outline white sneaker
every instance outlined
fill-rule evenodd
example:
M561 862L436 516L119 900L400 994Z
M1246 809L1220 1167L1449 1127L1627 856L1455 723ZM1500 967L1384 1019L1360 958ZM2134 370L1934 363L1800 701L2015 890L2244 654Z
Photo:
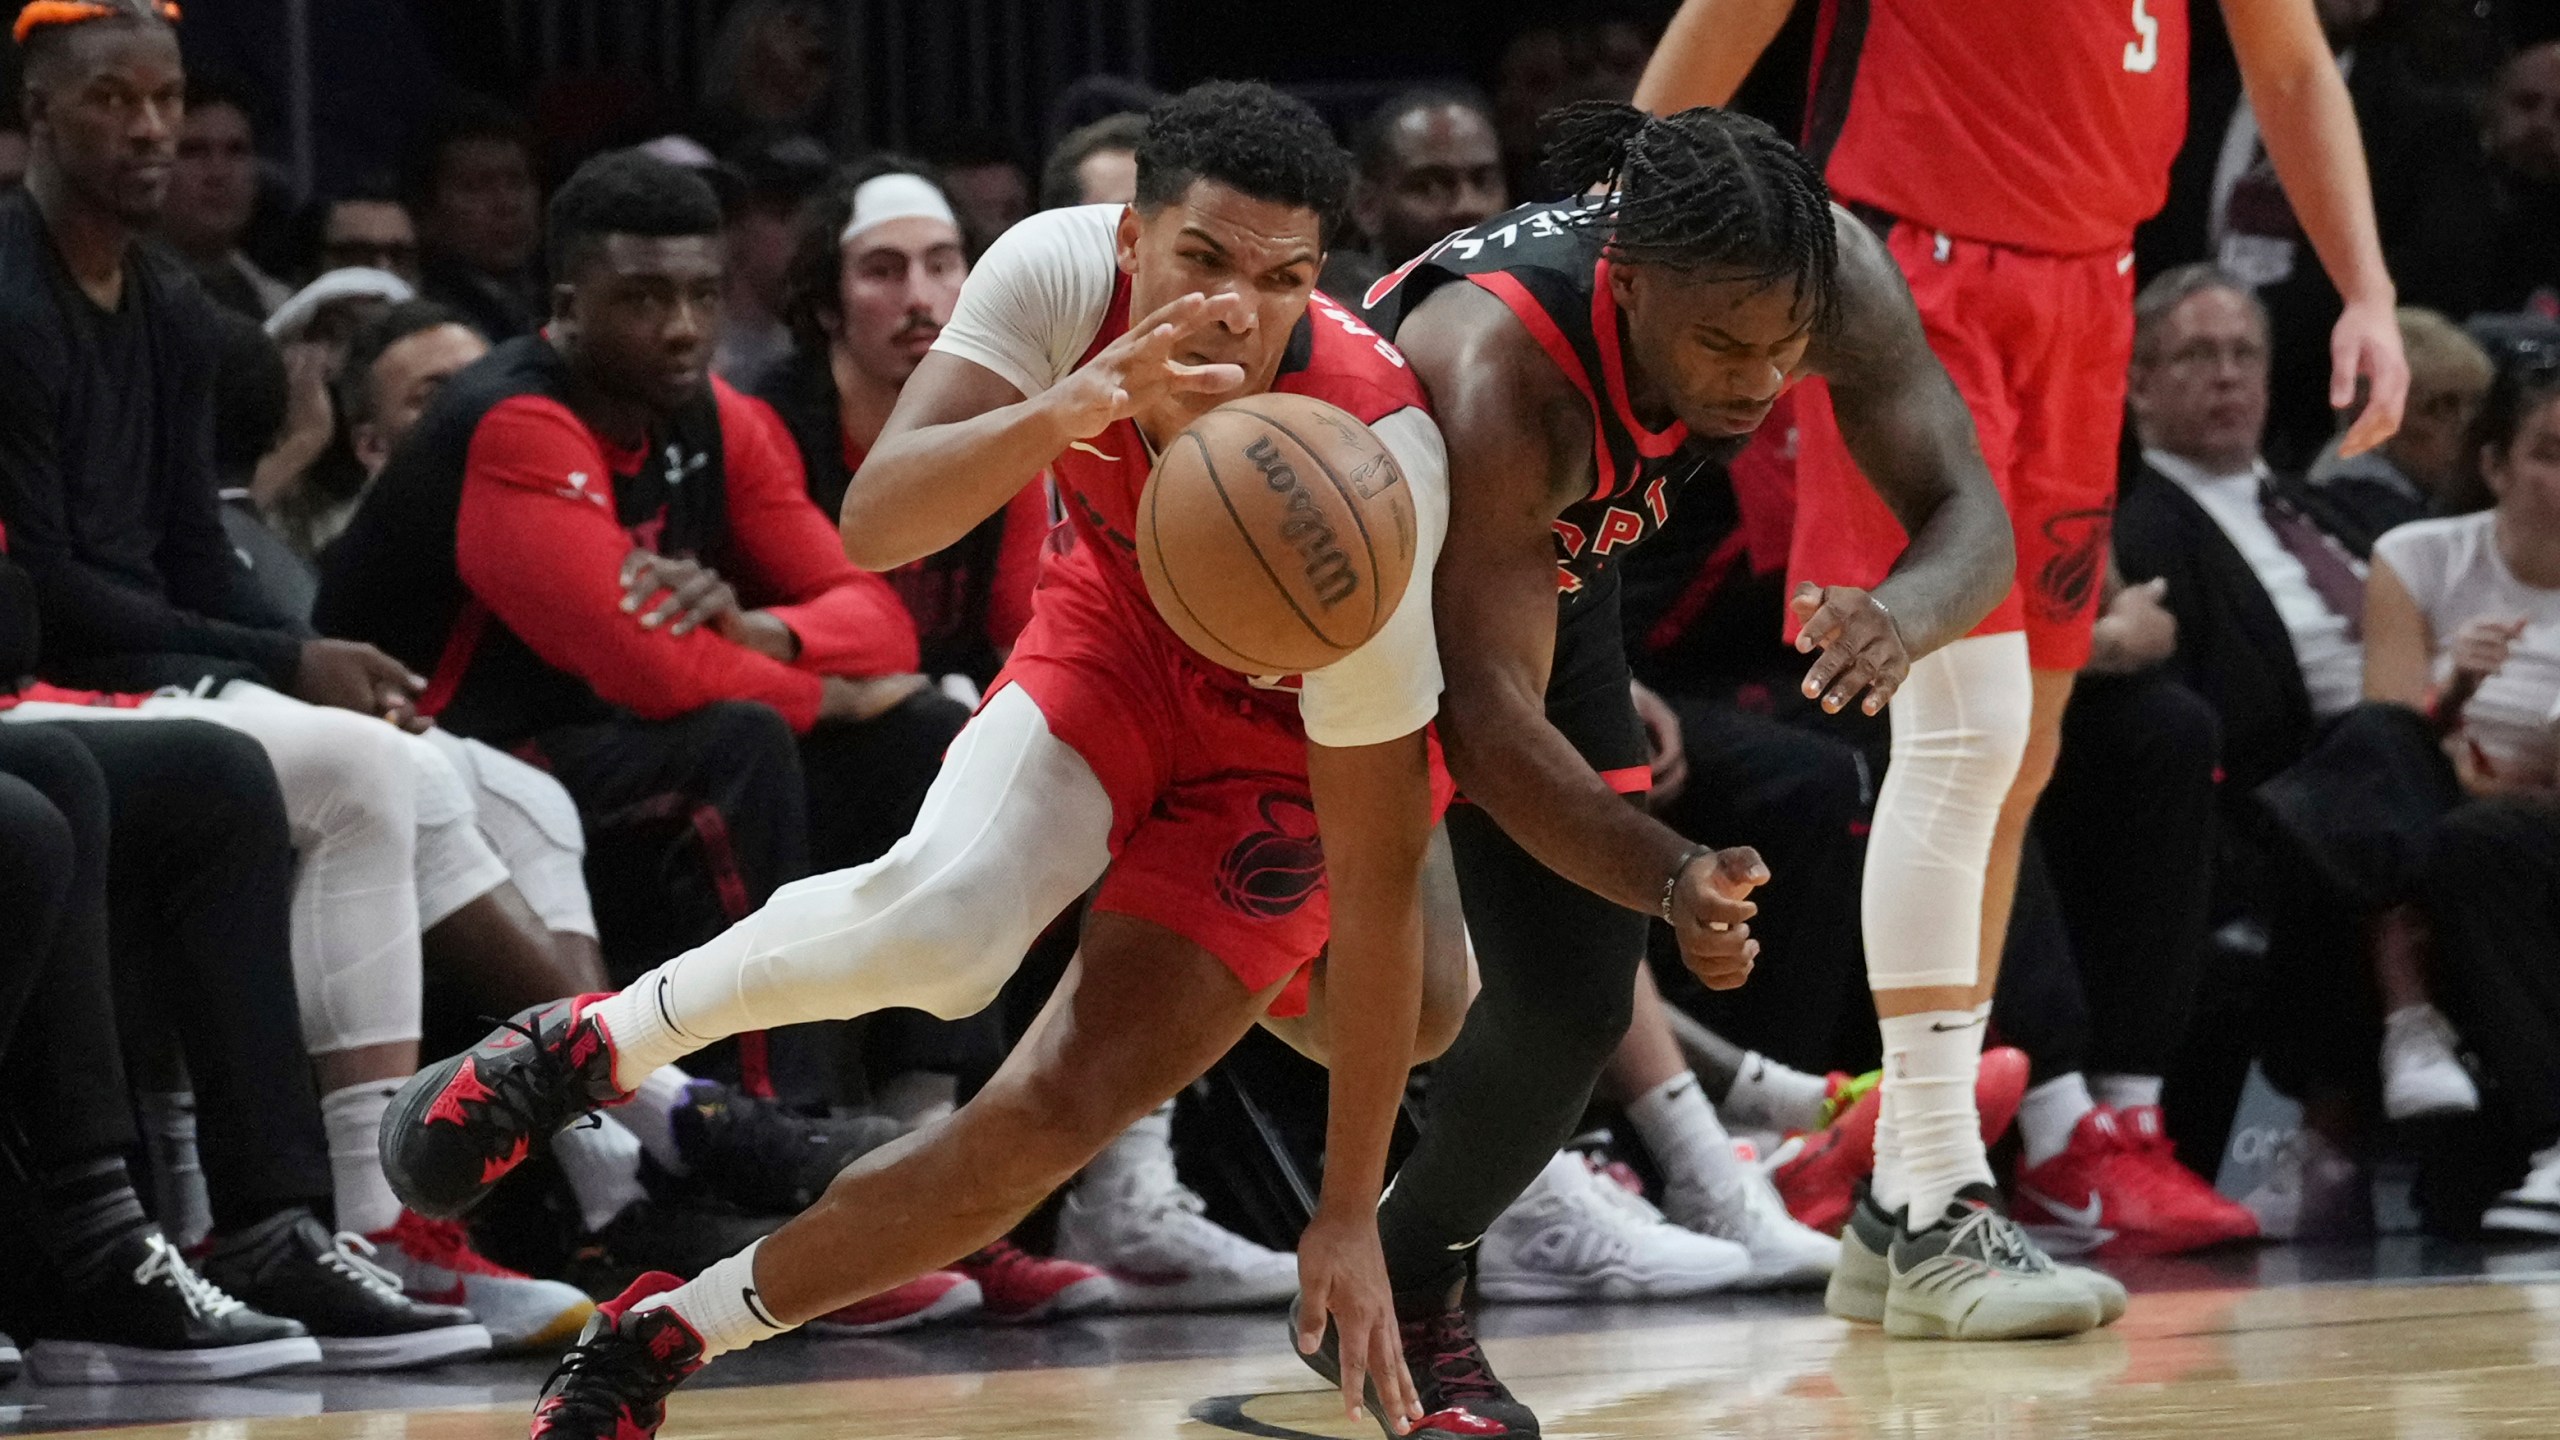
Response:
M564 1282L540 1279L501 1267L472 1249L467 1232L459 1221L434 1221L405 1210L393 1228L366 1237L378 1248L372 1262L399 1277L406 1295L428 1303L464 1306L481 1322L498 1352L557 1348L573 1339L596 1309L590 1297Z
M2560 1155L2545 1151L2546 1158L2540 1157L2521 1185L2502 1194L2482 1215L2481 1229L2494 1234L2545 1237L2560 1236Z
M1286 1305L1299 1289L1296 1257L1264 1247L1207 1219L1203 1199L1178 1180L1168 1148L1158 1163L1152 1156L1109 1182L1088 1178L1069 1193L1060 1210L1054 1255L1107 1270L1120 1283L1112 1309L1123 1311L1182 1311L1275 1308Z
M2262 1181L2239 1202L2258 1218L2262 1238L2281 1241L2370 1233L2371 1223L2367 1176L2356 1160L2306 1124L2282 1141Z
M1488 1301L1541 1302L1672 1300L1709 1294L1745 1283L1753 1271L1752 1255L1741 1244L1692 1232L1668 1222L1656 1208L1594 1172L1578 1154L1560 1151L1523 1196L1499 1218L1484 1238L1479 1261L1478 1290Z
M1756 1164L1744 1163L1742 1177L1720 1188L1691 1183L1673 1183L1665 1188L1662 1209L1672 1223L1696 1233L1741 1244L1749 1253L1752 1267L1745 1284L1755 1288L1811 1287L1827 1282L1840 1257L1840 1241L1795 1221L1772 1183Z
M2431 1004L2405 1007L2387 1016L2381 1054L2384 1111L2390 1120L2401 1121L2476 1112L2482 1103L2478 1088L2456 1054L2460 1039L2445 1016Z

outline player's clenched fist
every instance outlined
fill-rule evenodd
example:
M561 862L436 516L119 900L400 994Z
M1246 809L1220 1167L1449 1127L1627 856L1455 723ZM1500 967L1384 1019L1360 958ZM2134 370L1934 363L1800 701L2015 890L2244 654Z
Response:
M1218 394L1239 389L1245 383L1242 367L1232 364L1189 364L1174 358L1187 339L1242 312L1242 302L1233 295L1211 296L1194 293L1170 302L1127 331L1041 397L1043 405L1070 439L1088 439L1172 393Z
M1756 914L1756 905L1746 896L1769 879L1769 872L1755 850L1748 846L1700 853L1687 862L1672 883L1667 913L1687 966L1711 990L1738 988L1749 977L1760 948L1746 921Z

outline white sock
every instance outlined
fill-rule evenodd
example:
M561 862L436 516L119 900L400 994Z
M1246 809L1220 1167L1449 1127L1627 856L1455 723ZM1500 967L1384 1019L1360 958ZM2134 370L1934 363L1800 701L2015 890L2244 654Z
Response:
M2027 1166L2043 1165L2069 1148L2071 1137L2080 1120L2098 1107L2082 1074L2075 1070L2026 1090L2017 1117Z
M328 1147L338 1231L368 1236L390 1228L398 1221L402 1206L382 1170L379 1147L380 1120L406 1077L365 1082L323 1095L320 1105Z
M208 1193L198 1150L195 1098L191 1091L157 1092L141 1091L137 1100L143 1140L149 1157L157 1216L166 1237L182 1251L194 1246L209 1236L212 1225Z
M1879 1199L1889 1210L1908 1205L1913 1228L1926 1228L1944 1212L1958 1190L1970 1184L1991 1184L1992 1178L1980 1133L1974 1094L1989 1005L1970 1010L1930 1012L1881 1020L1884 1057L1881 1110L1892 1124L1897 1146L1899 1195L1884 1188L1885 1171L1879 1166Z
M706 1360L784 1333L793 1327L779 1323L765 1310L755 1283L754 1262L762 1240L712 1266L690 1282L634 1305L634 1312L663 1307L671 1308L701 1337Z
M1669 1184L1690 1183L1709 1190L1722 1190L1744 1178L1742 1164L1694 1072L1683 1071L1627 1105L1625 1110L1638 1133L1661 1166Z
M674 1065L665 1065L646 1073L633 1088L633 1099L611 1111L609 1118L619 1122L637 1138L646 1154L668 1173L681 1177L691 1174L672 1132L672 1112L686 1102L692 1077Z
M643 1145L637 1136L608 1116L601 1124L575 1123L554 1137L551 1147L577 1200L586 1232L599 1232L631 1205L648 1198L639 1178Z
M1770 1129L1781 1133L1811 1129L1828 1093L1828 1078L1791 1068L1756 1052L1748 1052L1727 1095L1717 1107L1722 1118L1738 1127Z
M592 1010L614 1044L614 1083L619 1089L634 1090L653 1072L671 1065L719 1037L691 1037L676 1029L661 1004L668 968L677 962L672 959L628 988L594 1003Z
M1172 1165L1171 1134L1174 1102L1169 1101L1144 1118L1117 1137L1087 1165L1078 1187L1092 1185L1098 1193L1107 1193L1147 1168Z
M909 1071L893 1077L878 1088L873 1097L875 1110L896 1120L910 1133L955 1113L957 1101L957 1080L954 1076L924 1071Z
M2160 1105L2164 1091L2164 1078L2156 1075L2118 1074L2099 1074L2091 1077L2091 1088L2097 1103L2113 1109L2126 1110Z

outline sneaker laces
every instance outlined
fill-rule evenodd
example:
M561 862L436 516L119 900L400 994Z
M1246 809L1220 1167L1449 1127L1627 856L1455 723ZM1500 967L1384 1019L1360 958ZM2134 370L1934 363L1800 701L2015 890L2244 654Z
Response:
M334 1237L334 1244L317 1258L324 1266L364 1287L390 1298L401 1298L406 1294L399 1275L373 1261L379 1249L364 1237L348 1232L339 1232Z
M636 1406L657 1401L670 1382L647 1346L617 1329L608 1329L567 1351L552 1377L553 1398L546 1405L555 1427L603 1434L625 1434L619 1424ZM586 1423L570 1427L557 1426L563 1418Z
M1990 1205L1975 1205L1973 1214L1958 1225L1945 1248L1950 1253L1968 1248L1996 1268L2034 1274L2051 1273L2055 1264L2039 1250L2021 1227Z
M564 1053L565 1047L556 1047L542 1039L540 1018L530 1022L512 1018L498 1021L495 1028L521 1035L533 1053L521 1063L499 1067L495 1078L481 1077L490 1094L480 1104L511 1119L523 1134L539 1137L560 1129L570 1117L562 1111L582 1109L577 1099L565 1098L584 1089L583 1079ZM583 1118L600 1126L602 1118L589 1112ZM569 1030L578 1023L573 1015Z
M178 1295L191 1314L205 1320L217 1320L247 1309L246 1305L194 1271L165 1238L154 1233L147 1241L149 1253L131 1274L135 1284L146 1286L164 1282Z
M1465 1310L1455 1308L1403 1324L1403 1337L1408 1357L1418 1350L1429 1358L1425 1367L1433 1387L1432 1404L1441 1411L1473 1399L1508 1399L1508 1392L1492 1374Z

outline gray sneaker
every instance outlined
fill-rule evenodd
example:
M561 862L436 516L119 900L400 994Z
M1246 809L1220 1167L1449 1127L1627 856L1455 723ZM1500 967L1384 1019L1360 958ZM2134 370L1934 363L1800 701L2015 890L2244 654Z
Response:
M1862 1185L1850 1219L1842 1234L1840 1258L1824 1297L1827 1311L1836 1318L1860 1324L1884 1324L1887 1311L1891 1277L1886 1258L1900 1224L1898 1216L1885 1212ZM2056 1263L2056 1270L2082 1283L2099 1305L2100 1326L2114 1325L2127 1311L2130 1299L2124 1286L2113 1277L2093 1268Z
M1900 1229L1886 1254L1890 1279L1883 1327L1892 1337L1985 1340L2063 1337L2097 1328L2103 1314L2096 1298L2081 1281L2062 1272L1998 1206L1996 1191L1978 1184L1962 1189L1935 1222L1922 1230Z

